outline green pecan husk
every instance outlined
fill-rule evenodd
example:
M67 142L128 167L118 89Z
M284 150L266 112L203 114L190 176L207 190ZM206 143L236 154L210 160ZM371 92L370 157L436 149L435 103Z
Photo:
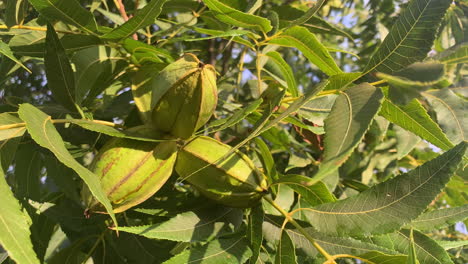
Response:
M153 81L154 87L152 94L152 121L154 126L157 130L171 135L177 138L186 139L190 138L194 133L208 121L216 108L217 100L216 73L213 65L204 64L193 54L187 53L181 58L163 69Z
M92 165L92 170L99 178L103 190L112 204L115 213L122 212L145 201L153 195L164 185L171 175L176 160L177 146L175 142L168 141L159 143L155 142L150 142L121 138L113 138L103 146ZM85 201L88 200L88 211L102 212L102 205L93 198L89 193L84 193Z
M193 139L180 149L178 155L175 167L176 171L182 179L188 182L198 189L205 196L227 206L244 208L254 206L267 192L268 188L265 175L258 170L250 159L245 155L238 151L234 151L231 155L221 160L232 148L229 146L209 137L201 136Z

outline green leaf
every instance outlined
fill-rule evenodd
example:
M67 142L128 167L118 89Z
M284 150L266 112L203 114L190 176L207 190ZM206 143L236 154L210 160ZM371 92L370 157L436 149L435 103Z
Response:
M414 245L417 259L422 263L427 264L446 264L453 263L446 251L433 240L427 236L420 232L413 230ZM371 241L376 244L387 248L393 250L397 251L404 254L409 254L410 248L410 230L406 229L393 233L371 238Z
M244 31L250 33L248 34L252 34L253 33L248 31L242 30L228 30L230 31L221 30L209 29L205 28L193 27L193 30L201 34L211 35L210 37L204 38L206 39L210 39L213 37L220 37L227 38L230 34L229 40L236 42L251 48L251 49L255 49L255 46L249 41L239 36L236 34ZM188 39L184 41L194 41L197 39ZM198 38L197 40L204 39L202 38Z
M293 97L297 97L299 94L297 87L296 81L292 70L288 63L283 59L281 54L275 51L272 51L265 54L267 56L274 62L278 65L287 83L287 87L289 92L290 92Z
M21 104L18 113L20 117L26 124L27 129L34 141L41 146L50 150L62 163L76 171L78 174L84 181L96 199L105 206L106 210L110 215L116 226L117 222L111 204L103 191L98 177L75 160L72 155L68 152L60 135L55 128L51 121L51 117L45 114L30 104Z
M394 125L395 136L397 140L396 144L397 154L397 159L399 160L406 156L421 140L422 139L411 132L410 132L396 125Z
M461 143L451 150L415 169L408 173L402 174L382 183L378 184L359 194L350 198L331 203L324 204L304 211L309 221L318 231L333 235L346 235L361 236L386 233L397 230L420 215L440 192L455 171L465 152L468 143Z
M310 178L305 176L299 175L287 175L279 178L274 184L282 184L286 185L292 189L297 193L311 205L313 206L325 203L334 202L337 200L332 193L328 189L326 185L322 182L315 182Z
M389 254L399 254L392 250L369 243L361 241L348 237L334 237L320 233L309 227L310 228L304 228L322 248L332 255L339 254L344 254L359 255L377 251ZM276 243L279 241L282 231L281 227L284 221L284 216L265 215L265 221L263 225L263 231L266 240L272 243ZM286 229L291 239L294 243L298 252L301 251L308 256L315 257L320 254L304 236L294 228L287 224ZM302 226L306 226L307 224L301 221L296 220Z
M408 258L406 263L409 264L419 264L419 262L417 256L413 234L413 230L411 228L409 238L409 249Z
M450 149L453 145L435 122L429 116L424 108L418 100L414 99L408 104L404 106L397 105L386 99L384 99L381 110L379 114L391 122L411 132L425 140L444 150Z
M174 59L170 53L166 49L157 48L151 45L129 38L128 38L123 41L122 46L126 51L132 55L132 61L138 64L143 64L148 62L151 63L163 63L162 58L169 63L174 61Z
M217 38L227 38L244 36L247 34L251 34L251 32L250 31L242 30L237 30L219 31L211 30L206 32L215 33L210 36L206 37L194 38L185 39L184 41L190 42L192 41L196 41L212 39ZM206 29L203 30L206 31ZM197 30L196 30L197 32L199 31Z
M409 65L426 57L432 46L441 21L444 15L452 2L451 0L411 0L391 29L389 33L381 44L376 52L371 58L364 70L365 73L376 71L390 74L400 70Z
M163 263L166 264L178 264L182 263L191 264L217 264L221 263L226 264L233 264L244 263L253 254L248 246L248 241L243 237L239 235L233 238L217 239L203 246L194 247L184 251Z
M321 70L325 73L330 76L342 73L341 69L337 66L335 62L329 53L326 47L322 45L315 35L305 28L300 26L297 26L290 28L273 38L268 42L271 44L275 44L288 47L293 47L299 49L309 61L317 66Z
M242 222L243 215L242 211L238 209L221 207L215 208L210 208L197 211L192 211L180 214L165 222L153 225L136 226L128 227L122 227L116 228L116 230L135 234L149 238L156 239L165 239L174 241L189 242L208 241L221 236L233 233L239 227Z
M281 237L277 246L277 248L275 260L275 264L293 264L297 263L294 244L289 236L287 231L283 230L281 234Z
M224 156L227 157L233 153L238 149L254 138L265 132L274 126L294 112L295 112L299 109L326 86L328 83L327 79L318 84L306 93L302 95L291 104L286 110L269 122L269 119L273 113L273 110L280 104L284 94L277 96L274 102L268 104L268 111L265 111L261 119L257 122L249 136L248 136L243 140L235 146Z
M32 245L30 237L30 230L29 230L31 221L27 213L22 210L20 203L16 200L11 191L11 189L7 183L2 170L0 168L0 192L2 195L2 210L0 210L0 243L2 246L8 253L11 258L18 263L35 263L39 264L40 262L37 258Z
M452 241L445 241L437 240L436 242L443 248L446 250L462 247L468 246L468 240Z
M438 57L440 61L446 64L455 64L468 63L468 43L463 43L459 45L457 45L445 51Z
M468 102L457 95L449 89L429 91L422 94L428 100L437 116L437 122L445 133L450 141L455 144L458 144L459 142L468 140L468 123L466 119L466 112L468 108Z
M252 208L248 217L247 229L246 236L250 243L250 247L252 251L252 255L250 259L250 263L256 263L259 256L263 240L263 236L262 227L264 220L264 213L262 203L259 203L258 205Z
M77 204L81 203L81 199L78 191L80 186L78 181L75 180L76 173L71 169L63 164L54 157L56 156L49 155L51 156L46 156L44 161L46 169L48 179L52 180L53 182L60 190L63 193L72 200L76 202Z
M367 83L364 83L345 90L336 100L330 113L324 122L325 128L324 150L323 159L318 172L313 176L314 180L320 180L335 170L346 161L348 157L361 141L380 108L383 95L381 90Z
M40 58L44 57L46 46L45 40L46 38L46 32L38 31L29 31L29 32L16 35L11 39L10 44L12 50L15 54L23 56L40 57ZM103 44L103 41L97 37L92 35L74 34L64 34L60 39L60 41L65 50L69 53L81 50L87 48Z
M324 120L329 114L338 95L334 94L330 94L328 95L324 95L320 96L320 95L311 100L301 107L299 113L302 117L315 124L323 127Z
M147 128L141 131L146 132L150 132L147 134L153 134L155 138L150 138L145 135L131 131L123 131L110 126L98 123L100 121L95 121L80 119L67 119L67 123L75 124L85 129L96 132L105 134L111 136L116 137L133 139L142 141L155 142L162 142L167 140L157 138L158 134L150 127L145 127Z
M13 138L20 137L24 134L25 130L25 127L20 124L24 122L23 121L17 117L11 114L7 113L0 113L0 127L7 126L18 126L13 128L5 129L1 129L0 132L0 141L7 140Z
M468 205L463 205L465 206L454 207L435 210L425 213L421 215L406 226L407 228L412 227L421 231L431 231L445 227L456 223L457 222L464 221L468 216Z
M95 32L97 32L97 27L96 22L92 13L87 10L83 8L79 2L75 0L29 0L33 7L44 17L52 21L56 19L75 26L84 31L91 34L95 35Z
M258 16L242 12L230 6L225 3L215 0L204 0L204 2L214 14L216 18L225 23L239 27L252 29L262 31L266 33L273 29L270 22L268 19Z
M105 34L101 36L101 38L111 40L117 40L121 39L126 38L134 33L139 29L153 24L155 20L159 15L161 13L162 7L167 0L153 0L140 10L136 12L136 14L122 25Z
M9 45L0 40L0 54L10 59L30 73L32 72L21 62L21 61L16 58L11 50Z
M12 26L17 25L23 24L24 19L27 14L28 8L28 2L25 0L6 0L6 5L4 21L7 26L7 27L11 28Z
M240 109L235 111L232 115L224 119L218 120L215 121L209 124L208 123L208 128L217 127L213 130L215 131L209 131L212 133L219 131L221 131L234 125L245 119L247 116L256 110L262 104L263 100L264 99L260 98L245 106L241 107Z
M16 159L15 172L16 189L15 192L16 196L34 200L35 201L41 201L41 184L40 180L41 172L43 165L41 154L37 149L36 144L24 144L19 147L16 153L15 161Z
M409 103L411 99L419 97L421 92L425 91L432 86L433 87L443 80L445 73L445 69L444 64L433 62L425 62L423 63L415 63L393 74L377 73L376 76L381 79L386 80L390 87L388 91L388 97L394 102L398 104L405 105Z
M80 105L87 96L92 96L95 90L99 89L103 90L108 87L113 80L108 80L114 76L114 71L118 71L120 69L115 64L120 61L126 60L114 49L108 48L104 46L93 46L74 53L70 60L74 67L75 87L75 98L77 103Z
M56 100L65 107L75 112L78 108L75 102L75 83L74 74L70 62L62 45L53 27L49 23L47 27L46 46L46 50L44 59L44 63L46 70L47 84Z
M358 256L361 258L369 261L372 263L376 263L376 264L380 263L395 264L406 264L407 262L407 256L405 255L391 255L376 251L372 251Z
M317 0L317 2L306 12L300 17L294 20L289 22L290 24L287 28L291 27L304 24L305 23L311 19L317 13L327 0Z

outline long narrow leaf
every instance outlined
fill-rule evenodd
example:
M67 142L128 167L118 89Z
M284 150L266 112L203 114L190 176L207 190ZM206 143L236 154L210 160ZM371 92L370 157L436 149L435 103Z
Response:
M405 67L417 61L424 59L431 48L441 21L444 15L452 2L452 0L412 0L400 16L379 48L371 58L364 70L365 73L376 71L386 73L391 73L401 70Z
M321 70L325 73L330 76L337 74L342 73L341 69L338 67L326 48L315 36L315 35L305 28L300 26L296 26L291 28L290 28L285 31L277 36L273 38L268 42L271 44L275 44L288 47L293 47L299 49L309 61L317 66Z
M0 244L8 253L10 257L18 263L33 264L40 263L33 249L30 237L30 229L31 220L27 214L22 209L19 203L15 198L10 187L7 183L2 169L0 167L0 192L2 195L2 208L0 211Z
M65 107L73 111L75 111L78 107L75 102L75 84L74 73L64 48L61 43L53 27L49 24L47 27L46 46L46 51L44 61L48 85L55 99Z
M38 12L46 18L52 21L56 19L75 26L88 33L93 34L97 31L97 25L95 20L93 14L82 7L80 3L76 0L28 0Z
M421 231L433 231L431 230L442 228L449 225L455 224L456 222L463 221L468 217L468 205L464 205L464 206L441 209L436 210L425 213L421 215L405 227L412 227Z
M333 235L349 235L360 236L385 233L397 230L420 215L440 192L457 168L464 155L468 143L461 143L437 158L430 161L408 173L400 175L392 179L376 185L365 191L353 197L335 202L321 205L304 211L309 221L317 230Z
M1 54L10 59L30 73L32 72L20 61L20 60L16 58L10 48L7 44L0 40L0 54Z
M161 12L163 4L168 0L153 0L140 10L131 18L122 25L116 28L110 32L105 34L101 36L103 39L116 40L125 38L131 35L141 28L148 26L154 23L155 19L158 17Z
M287 83L288 89L288 91L293 95L291 96L297 97L299 94L297 87L296 81L292 70L291 68L286 61L282 58L281 54L275 51L272 51L265 54L273 61L277 65L278 65Z
M444 150L450 149L453 145L437 124L430 117L422 105L415 98L411 102L404 106L396 105L389 100L385 99L379 114L391 122L403 128L428 141L438 147Z
M35 141L41 146L50 150L62 163L76 171L80 177L84 180L96 199L104 205L107 211L116 225L117 223L111 204L101 187L98 177L75 160L66 148L62 139L62 138L55 128L51 121L51 117L42 112L30 104L21 104L18 112L21 119L26 122L27 129L34 141Z
M265 33L269 32L272 28L270 21L268 19L258 16L245 13L235 9L224 3L220 1L214 0L203 0L203 1L220 21L239 27L253 29L265 32Z

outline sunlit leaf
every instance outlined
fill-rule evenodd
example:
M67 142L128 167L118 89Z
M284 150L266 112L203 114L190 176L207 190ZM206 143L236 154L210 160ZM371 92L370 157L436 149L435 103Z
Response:
M437 124L430 117L424 108L418 100L414 99L411 102L404 106L397 105L386 99L384 99L381 110L379 114L391 122L411 132L425 140L444 150L450 149L453 145Z
M233 238L217 239L203 246L194 247L181 253L168 260L163 264L178 264L182 263L205 264L219 264L217 263L233 264L244 263L253 254L248 246L248 242L243 236L237 236Z
M2 129L0 129L0 141L1 141L22 136L24 134L25 130L24 126L22 125L23 121L17 117L11 114L7 113L0 113L0 127L2 127ZM12 128L7 128L3 126L11 127Z
M31 72L20 60L16 58L10 48L7 44L0 40L0 54L10 59L19 65L27 71L31 73Z
M136 14L127 21L124 24L101 36L102 39L116 40L125 38L133 34L139 29L153 24L155 20L159 15L161 13L162 7L167 0L153 0L140 10L136 12Z
M413 230L413 234L414 244L416 256L420 263L429 264L444 264L453 263L446 251L433 240L419 231ZM376 237L373 237L370 239L373 243L404 254L409 254L410 248L410 230L405 229L394 233L388 234Z
M293 27L294 26L303 24L310 20L320 9L324 4L327 1L325 0L318 0L311 8L300 17L290 22L291 23L289 27Z
M203 2L208 6L210 10L214 12L215 17L221 21L232 25L244 28L248 28L258 30L265 32L269 32L272 28L269 20L255 15L249 14L239 11L223 2L215 0L204 0Z
M361 241L348 237L336 237L323 234L314 230L314 228L306 227L305 229L314 239L320 246L330 254L346 254L359 255L377 251L389 254L401 255L395 251L369 243ZM271 215L265 215L265 221L263 225L264 236L266 240L276 244L279 241L282 231L281 227L284 221L284 217ZM286 225L287 231L291 239L295 243L297 251L301 251L307 255L313 257L320 255L320 253L315 249L307 238L296 229L291 227L290 225ZM307 224L298 220L298 223L304 226Z
M271 44L275 44L283 46L292 47L299 49L309 60L312 64L314 64L321 70L325 73L330 76L342 73L341 69L338 67L326 48L318 40L313 33L312 33L305 28L300 26L297 26L290 28L273 38L268 42Z
M320 205L304 211L309 221L318 231L333 235L349 235L360 236L387 233L397 230L420 215L440 192L457 168L459 163L464 155L468 143L460 143L456 147L419 167L407 173L399 175L387 181L380 183L357 195L337 202Z
M180 214L165 222L152 225L120 227L115 230L136 234L148 238L157 239L163 239L186 242L207 241L217 237L232 233L239 227L242 221L243 215L241 210L232 208L226 208L221 207L217 208L210 208L197 211L192 211Z
M4 249L6 249L10 257L18 263L25 263L27 264L40 263L33 249L30 237L30 229L31 220L25 211L23 211L19 202L15 198L6 180L2 170L0 170L0 192L2 195L2 210L0 210L0 243Z
M267 56L274 62L278 65L287 83L287 86L288 90L291 94L291 95L295 97L299 95L299 94L295 78L291 68L287 63L282 57L281 54L275 51L272 51L265 54Z
M363 72L367 73L376 71L390 74L400 70L409 65L426 57L431 48L441 21L445 13L452 2L451 0L411 0L408 6L405 8L376 52L369 61Z
M77 172L87 185L93 194L95 198L105 206L107 212L108 212L116 225L117 223L111 204L103 191L98 177L75 160L71 154L67 150L61 137L50 120L51 118L30 104L21 104L18 112L20 117L26 124L27 129L33 139L41 146L48 149L63 163Z
M282 184L286 185L292 189L297 193L304 199L312 206L330 202L336 201L336 199L323 182L314 182L311 178L300 175L286 175L279 178L274 184Z
M464 221L468 216L468 205L463 205L465 206L454 207L434 210L426 213L424 213L414 220L408 225L405 227L412 227L421 231L429 231L442 228L456 223L457 222Z
M96 22L92 13L83 8L79 2L75 0L28 0L38 12L46 18L51 19L51 21L56 19L75 26L88 33L93 34L97 31L97 27Z

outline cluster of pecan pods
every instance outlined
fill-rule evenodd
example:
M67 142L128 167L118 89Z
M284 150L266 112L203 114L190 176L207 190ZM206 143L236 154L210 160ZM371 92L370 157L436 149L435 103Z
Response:
M148 142L122 138L113 138L102 147L92 165L93 172L99 177L102 188L113 205L115 213L122 212L145 201L157 192L166 182L175 170L180 177L195 187L205 196L228 206L237 207L249 207L257 203L267 191L267 184L264 174L258 170L247 156L236 150L232 151L231 147L210 137L193 135L211 118L217 104L216 73L214 67L203 63L193 54L186 54L162 70L154 79L158 86L152 92L152 106L151 125L155 130L171 139L163 142ZM86 200L90 211L100 211L101 205L87 193ZM177 140L183 140L183 144L178 147Z

